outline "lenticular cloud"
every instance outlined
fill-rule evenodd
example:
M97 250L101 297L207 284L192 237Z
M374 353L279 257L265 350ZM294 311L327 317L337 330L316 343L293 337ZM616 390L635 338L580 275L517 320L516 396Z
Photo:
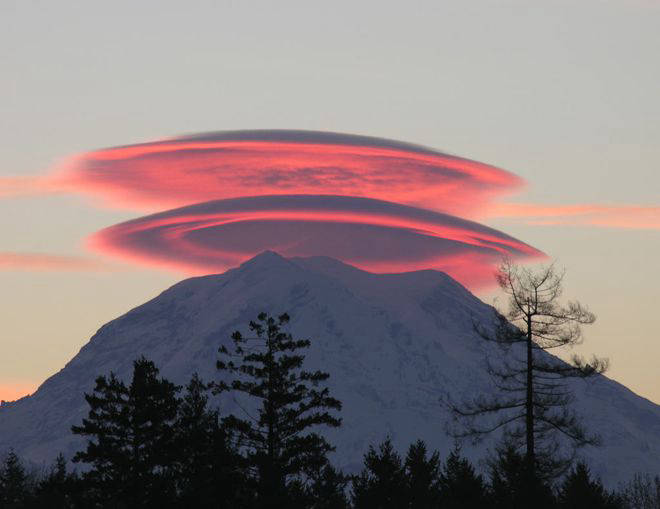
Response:
M505 256L521 259L544 256L540 251L501 232L462 218L488 206L494 198L521 186L522 180L504 170L416 145L370 137L303 131L237 131L196 135L93 151L73 158L48 182L52 188L69 189L103 198L112 205L159 212L101 230L88 243L95 250L141 264L197 274L223 271L269 248L287 256L329 255L372 272L394 272L425 269L443 270L471 288L491 283L494 266Z
M467 220L445 214L384 201L365 198L321 195L278 195L211 201L147 216L110 227L96 234L91 240L91 247L146 265L157 264L177 270L199 274L225 270L266 249L274 250L286 256L312 256L321 254L337 258L364 269L376 272L397 272L432 268L443 270L471 286L479 286L492 280L492 266L504 256L516 258L542 256L539 251L501 232Z
M518 177L498 168L415 145L371 137L319 132L275 130L271 131L242 131L211 133L99 150L73 158L55 178L59 186L104 197L112 205L153 211L211 200L260 195L321 194L367 197L402 203L457 214L469 214L497 196L511 191L523 183Z

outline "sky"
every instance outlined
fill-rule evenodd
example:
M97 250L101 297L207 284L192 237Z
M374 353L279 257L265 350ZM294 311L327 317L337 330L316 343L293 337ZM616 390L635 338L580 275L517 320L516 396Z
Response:
M370 239L382 239L383 228L396 229L396 249L379 261L354 244L336 254L371 270L422 267L448 251L485 273L493 256L466 238L497 241L534 261L539 252L566 268L565 295L588 305L598 318L576 351L610 358L609 376L660 404L659 335L660 267L660 118L659 3L651 0L556 2L491 1L347 2L52 2L0 1L0 308L0 399L10 400L30 392L72 358L101 325L150 298L189 273L219 269L207 263L209 250L230 265L255 248L217 219L248 213L251 231L263 232L263 219L276 219L281 230L313 234L319 222L349 217L334 233L339 239L368 233ZM165 185L149 165L138 180L135 167L116 157L103 167L98 160L118 154L116 147L218 142L216 132L276 129L323 131L375 137L382 141L356 142L354 136L315 140L342 172L358 168L350 188L330 187L351 198L300 198L294 208L283 196L244 199L240 178L227 196L207 185ZM238 155L226 171L257 173L247 194L314 194L314 186L286 188L255 164L253 152ZM421 170L401 180L401 187L377 185L390 163L431 157L447 178L432 188ZM201 210L210 221L180 244L164 243L153 235L162 220L178 228ZM184 151L180 163L167 166L185 184L205 166L201 158ZM490 303L497 294L453 265L448 269ZM268 159L287 142L287 149L298 155L306 148L297 135L268 146ZM439 151L428 152L382 139L407 142ZM401 258L402 246L415 246L414 257ZM185 268L175 263L185 250L190 257ZM378 173L367 187L364 167ZM431 233L435 240L410 236L412 231ZM233 245L217 243L217 227ZM369 148L369 154L355 154L356 146Z

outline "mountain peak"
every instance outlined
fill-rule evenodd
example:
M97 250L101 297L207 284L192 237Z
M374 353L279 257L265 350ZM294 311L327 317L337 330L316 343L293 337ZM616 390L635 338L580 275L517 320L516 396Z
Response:
M290 261L275 251L270 250L266 250L245 261L239 266L239 269L246 269L256 267L264 267L262 268L273 267L271 268L286 266L290 266Z

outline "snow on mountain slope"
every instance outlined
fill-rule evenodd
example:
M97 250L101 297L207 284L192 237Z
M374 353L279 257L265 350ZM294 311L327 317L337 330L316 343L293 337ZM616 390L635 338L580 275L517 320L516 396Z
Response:
M113 371L122 377L129 378L133 360L143 354L157 363L163 375L183 385L196 370L206 381L219 378L215 365L219 345L228 344L233 330L246 330L247 323L261 311L290 313L293 336L312 338L312 347L307 351L306 368L329 371L332 394L343 402L343 427L327 433L337 448L335 461L348 470L357 469L368 446L389 434L401 451L419 437L445 455L454 444L444 431L447 413L438 400L444 390L457 398L479 391L488 391L491 383L484 370L485 343L473 332L472 319L486 323L493 310L444 273L431 270L399 274L370 274L327 257L286 259L267 251L225 274L186 279L144 304L103 326L64 368L44 382L34 395L0 408L0 451L12 447L26 458L37 463L50 462L60 451L69 457L82 445L70 432L71 425L79 423L88 410L82 394L92 390L96 376ZM575 382L576 408L585 417L585 425L601 434L604 446L582 451L596 473L610 486L638 471L660 472L660 407L603 376L592 383ZM485 447L466 447L463 452L475 459L484 457ZM230 399L219 402L224 413L236 410Z

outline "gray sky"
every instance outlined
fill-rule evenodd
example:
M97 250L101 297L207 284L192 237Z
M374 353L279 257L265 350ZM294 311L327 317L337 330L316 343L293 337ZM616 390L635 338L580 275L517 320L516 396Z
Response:
M154 2L23 1L2 0L0 12L0 177L44 174L61 158L86 150L210 130L270 128L315 129L379 136L422 144L505 168L525 178L529 187L511 200L539 204L660 205L660 58L660 3L650 0L543 2L516 1L324 2ZM485 222L556 256L568 270L566 295L584 301L600 318L587 332L583 351L611 357L611 376L652 400L660 403L660 375L657 370L660 290L660 229L525 225L521 220L502 219ZM0 270L0 348L0 399L30 389L64 365L102 324L151 297L179 278L175 274L129 268L115 272ZM0 198L0 251L84 255L81 243L93 231L140 214L99 208L75 195Z

